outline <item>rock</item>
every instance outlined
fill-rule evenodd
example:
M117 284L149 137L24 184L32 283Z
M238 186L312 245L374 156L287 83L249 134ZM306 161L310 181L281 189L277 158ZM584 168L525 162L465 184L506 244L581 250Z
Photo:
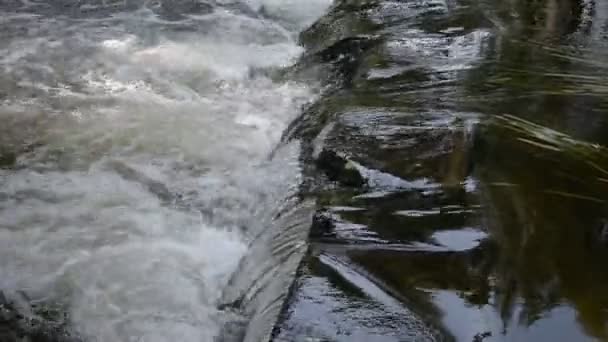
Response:
M231 302L226 303L222 303L218 305L218 310L222 311L231 310L236 311L240 309L242 307L244 299L246 299L242 296Z
M18 318L15 312L11 310L4 306L3 306L1 307L0 308L0 325L2 325L9 322L14 321Z
M474 342L483 342L485 339L493 337L492 336L492 332L488 331L487 332L479 333L474 336L473 341Z
M3 292L3 291L0 290L0 307L5 306L3 305L8 305L9 303L6 297ZM2 198L1 195L0 193L0 198Z
M157 13L165 19L174 21L186 19L188 15L194 14L199 15L210 14L213 10L213 6L207 3L194 0L162 0L161 3L160 9Z
M333 151L328 150L324 150L320 152L318 157L315 162L318 168L324 172L331 181L336 181L346 186L360 187L366 185L366 180L359 172L353 163L345 157L344 157Z
M81 340L73 336L68 332L64 322L55 320L42 318L37 315L31 316L27 316L21 313L15 304L8 300L2 291L0 291L0 342L21 342L25 341L34 342L77 342Z
M8 151L4 151L0 150L0 168L8 168L13 167L17 160L17 156L15 153Z
M313 217L313 220L310 231L310 238L321 238L334 237L336 225L335 224L335 219L329 211L325 210L322 210L315 213Z
M151 193L159 198L163 202L168 203L173 201L175 197L167 187L167 186L160 182L149 177L141 172L118 160L113 160L108 163L111 169L120 175L125 180L138 183Z
M245 334L247 327L247 320L243 319L236 319L227 321L222 328L222 332L217 339L217 342L239 342L244 340Z

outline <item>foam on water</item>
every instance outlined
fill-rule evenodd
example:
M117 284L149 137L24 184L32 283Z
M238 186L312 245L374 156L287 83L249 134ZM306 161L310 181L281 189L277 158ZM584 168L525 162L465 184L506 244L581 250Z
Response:
M267 226L286 197L295 190L299 181L298 143L283 147L272 159L267 159L279 141L284 128L315 95L311 85L273 78L270 71L293 64L302 50L295 42L296 31L306 27L329 6L330 0L300 1L219 1L209 14L184 14L180 20L167 20L149 7L87 19L54 13L43 6L0 8L0 118L5 125L0 130L0 152L18 155L16 166L0 170L0 289L13 294L23 291L34 302L66 304L73 329L86 338L102 341L210 341L219 334L222 319L216 308L227 283L249 247L249 240Z

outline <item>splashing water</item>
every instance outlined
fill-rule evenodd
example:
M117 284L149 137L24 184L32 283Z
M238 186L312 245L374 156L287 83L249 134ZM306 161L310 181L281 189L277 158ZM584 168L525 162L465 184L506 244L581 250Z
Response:
M295 41L296 34L323 13L331 1L220 0L207 2L183 1L84 1L68 6L66 1L11 2L0 6L0 117L0 160L13 160L0 170L0 289L8 293L25 293L32 302L65 304L73 330L86 339L105 341L210 341L220 333L221 317L216 309L223 290L248 248L249 240L268 225L282 201L298 187L299 175L297 143L282 147L272 160L268 159L287 124L297 116L301 107L315 97L312 85L274 78L271 71L292 65L302 51Z

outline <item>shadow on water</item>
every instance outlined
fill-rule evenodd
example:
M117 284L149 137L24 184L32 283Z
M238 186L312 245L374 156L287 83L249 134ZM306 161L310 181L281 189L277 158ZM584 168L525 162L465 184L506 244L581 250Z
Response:
M330 91L292 127L292 134L312 141L306 159L316 161L307 190L321 204L312 229L313 247L306 261L292 301L277 332L277 340L305 340L308 336L330 341L373 340L544 341L608 340L607 310L608 261L608 115L608 3L604 1L549 0L535 1L452 0L442 1L343 1L301 37L330 78ZM403 305L404 318L394 313L394 308L381 300L376 287ZM361 314L372 319L384 317L371 328L348 311L357 305L364 307ZM351 171L355 170L366 180L366 187L353 186ZM413 327L402 326L407 319L421 323ZM342 46L341 54L327 52ZM410 334L412 329L421 329L416 337ZM348 54L356 40L356 53ZM327 163L328 152L336 157Z

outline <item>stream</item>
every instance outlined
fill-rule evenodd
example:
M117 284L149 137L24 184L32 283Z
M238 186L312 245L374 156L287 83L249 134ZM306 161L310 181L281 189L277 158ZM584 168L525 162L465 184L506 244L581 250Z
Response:
M0 0L0 342L152 342L467 341L608 341L608 206L608 2L599 0L107 0Z

